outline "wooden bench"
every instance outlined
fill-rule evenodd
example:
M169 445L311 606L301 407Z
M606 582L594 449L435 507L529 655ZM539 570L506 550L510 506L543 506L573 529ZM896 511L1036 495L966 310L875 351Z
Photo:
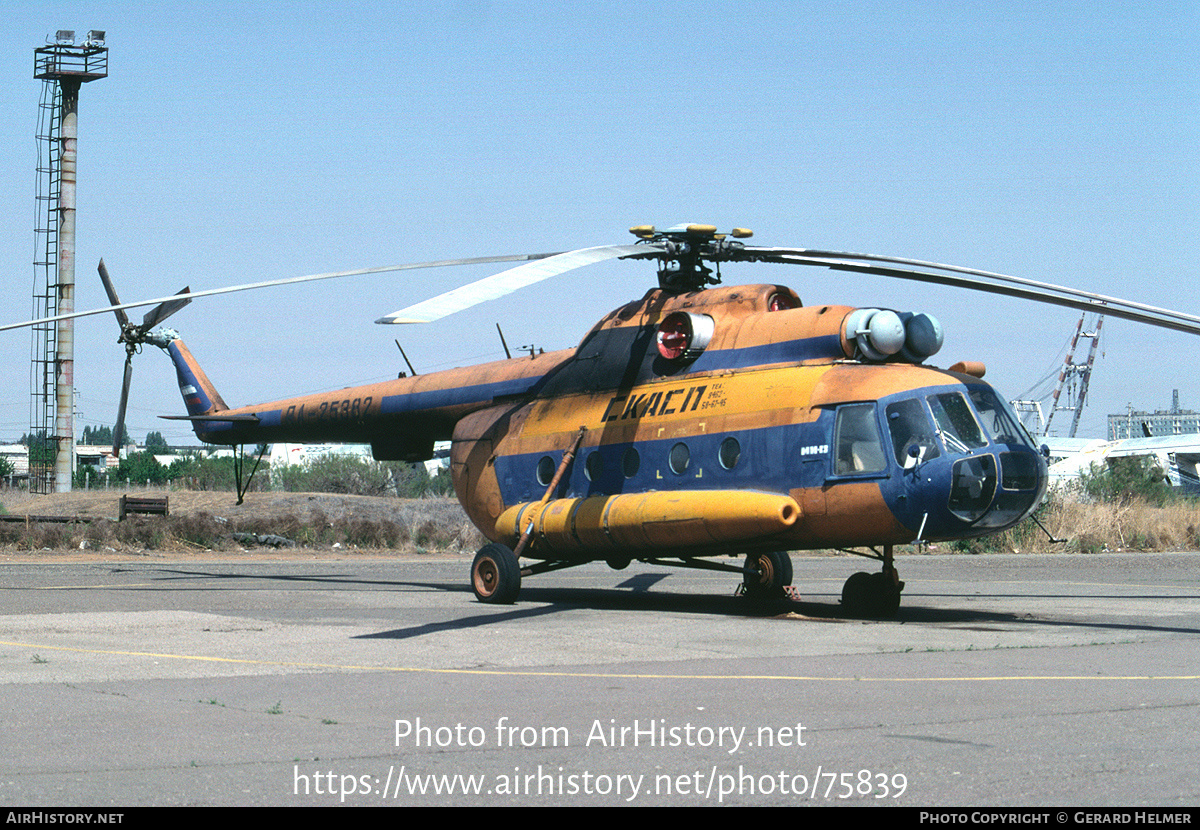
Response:
M169 515L168 504L168 497L140 497L124 495L120 497L118 521L123 521L127 514L135 513L140 514L160 515L165 516Z

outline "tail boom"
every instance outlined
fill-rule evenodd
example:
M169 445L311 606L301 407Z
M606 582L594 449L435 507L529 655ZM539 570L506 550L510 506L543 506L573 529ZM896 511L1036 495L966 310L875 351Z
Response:
M339 390L229 409L181 339L173 339L164 348L175 364L187 415L161 417L190 421L198 438L207 443L231 445L281 442L296 443L370 443L376 459L418 461L432 457L433 442L450 439L455 423L465 415L509 398L527 395L539 385L551 371L570 358L572 351L542 354L530 359L507 360Z

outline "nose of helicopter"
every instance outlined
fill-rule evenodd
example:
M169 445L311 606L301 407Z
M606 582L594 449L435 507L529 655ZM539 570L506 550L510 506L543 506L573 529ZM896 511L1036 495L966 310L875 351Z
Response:
M1045 461L1040 454L1030 449L994 445L957 458L949 458L935 470L925 470L918 485L923 492L918 500L926 505L923 534L927 538L955 538L1002 530L1015 524L1028 516L1039 506L1045 495L1048 480Z
M946 540L976 536L1005 529L1031 514L1043 500L1048 484L1047 465L1030 436L1007 405L986 383L972 382L964 389L950 386L926 388L880 401L896 462L903 472L886 483L895 516L921 540Z
M956 517L974 526L995 529L1008 526L1020 520L1039 504L1045 488L1045 465L1040 455L1027 451L1008 450L974 455L954 461L951 471L951 484L948 510Z

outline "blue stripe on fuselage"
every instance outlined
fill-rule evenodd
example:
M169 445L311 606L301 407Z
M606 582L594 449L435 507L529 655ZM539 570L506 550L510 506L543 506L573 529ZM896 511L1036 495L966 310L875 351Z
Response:
M658 440L610 443L581 449L554 497L566 498L646 492L653 490L694 490L735 489L787 493L793 488L822 486L829 474L833 412L825 412L814 422ZM549 457L556 468L561 461L563 450L499 456L494 465L505 505L541 499L547 486L538 482L537 466L543 457ZM687 466L680 474L671 471L670 452L677 443L686 444L690 456ZM720 444L731 437L739 443L737 462L725 470L720 461ZM631 447L639 454L636 474L626 477L625 454ZM585 472L593 454L600 454L599 467L593 466L590 480ZM804 447L822 448L818 454L802 455Z
M756 346L706 351L695 361L690 370L694 372L725 370L820 359L844 359L845 355L842 349L840 336L827 335Z
M529 394L546 376L535 376L475 385L431 390L384 397L381 402L381 414L387 415L409 414L429 411L443 408L489 402L499 398Z
M443 408L477 404L487 404L498 398L527 394L543 380L544 375L496 382L385 396L381 399L378 417L418 415L431 413ZM326 424L332 431L360 426L338 418L306 420L283 423L281 409L253 411L260 421L251 427L243 423L214 421L197 427L197 433L203 432L202 440L221 443L216 434L233 432L238 435L237 441L276 440L265 432L276 428L287 430L293 427L300 432L320 430ZM326 440L322 437L310 440ZM354 440L369 440L361 437Z

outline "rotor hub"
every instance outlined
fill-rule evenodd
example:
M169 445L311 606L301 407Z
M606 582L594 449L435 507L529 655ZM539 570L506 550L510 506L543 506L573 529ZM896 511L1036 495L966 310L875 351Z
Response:
M684 293L701 290L707 286L721 284L719 268L715 271L704 263L716 263L733 258L732 254L745 246L738 240L752 236L752 232L743 228L735 228L728 234L718 233L716 226L692 223L679 225L660 231L650 224L630 228L630 232L644 242L655 243L660 250L656 255L661 264L658 273L660 288L675 293Z

